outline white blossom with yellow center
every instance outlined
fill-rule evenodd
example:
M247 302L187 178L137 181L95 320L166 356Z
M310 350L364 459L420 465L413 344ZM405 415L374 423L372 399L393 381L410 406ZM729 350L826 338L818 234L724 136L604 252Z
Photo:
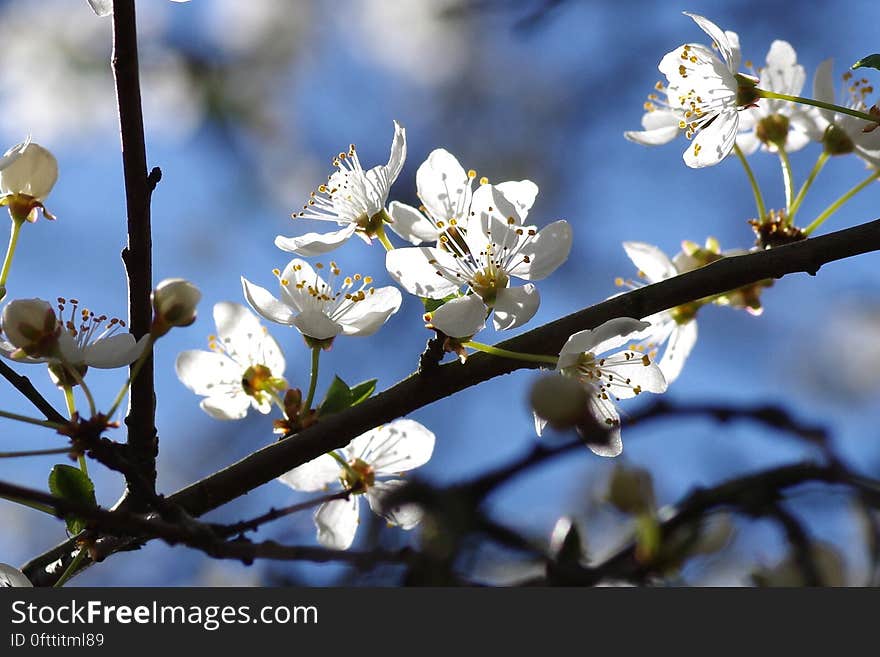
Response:
M875 168L880 167L880 129L877 124L842 113L824 109L816 109L820 130L820 137L826 149L834 155L838 155L853 152ZM814 97L818 100L843 106L864 112L869 112L868 102L875 90L866 78L855 79L849 70L842 75L843 84L839 94L835 94L832 70L832 59L821 62L814 76Z
M241 277L245 297L253 309L266 320L295 327L305 336L317 340L328 340L340 334L366 336L375 333L400 306L402 299L399 290L392 286L377 288L371 286L372 278L358 274L344 277L335 262L329 264L330 280L326 281L304 260L292 259L282 272L275 270L280 286L280 299L267 290ZM325 269L319 262L316 269Z
M222 302L214 306L213 312L217 333L209 338L210 351L192 350L181 352L176 359L176 373L181 382L196 394L204 396L199 405L208 415L221 420L243 419L251 407L264 414L271 410L273 399L279 399L287 386L284 378L285 360L280 347L255 315L240 303Z
M535 226L522 225L517 197L509 198L501 188L487 183L482 185L474 192L468 215L467 227L441 233L436 247L411 247L393 250L386 254L386 267L393 278L410 293L424 298L441 299L457 294L466 285L465 295L450 300L432 313L431 324L450 337L459 338L471 336L483 328L488 314L494 310L493 321L496 330L511 329L522 325L534 315L540 303L540 296L534 284L510 287L511 278L516 277L529 281L544 279L564 263L570 252L572 236L569 224L563 219L538 230Z
M688 167L697 168L714 165L724 159L733 149L739 128L741 101L738 69L740 61L739 39L736 33L724 31L704 17L685 12L713 41L713 47L718 49L721 58L711 49L699 44L685 44L665 55L657 68L667 77L668 85L665 91L670 109L683 113L678 126L692 142L682 157Z
M597 455L611 457L619 455L622 451L622 443L620 435L620 421L615 402L636 396L644 392L659 393L665 392L667 384L662 372L647 354L632 350L619 351L607 356L601 355L625 344L635 336L649 328L649 323L626 317L609 320L593 330L584 330L571 336L561 350L556 370L562 375L573 378L581 383L588 393L588 410L608 432L602 443L588 443L588 447ZM535 427L539 437L546 424L545 420L535 414Z
M407 505L390 509L383 507L382 498L404 482L400 479L380 480L419 467L431 458L435 442L434 434L418 422L407 419L399 419L358 436L345 448L319 457L282 475L278 480L298 491L313 492L327 489L335 483L350 491L349 497L324 503L317 510L314 517L318 541L326 547L342 550L348 549L354 540L359 522L359 498L364 495L374 512L384 517L389 524L408 530L416 526L422 518L418 507Z
M337 248L356 233L369 243L382 224L386 215L385 207L390 189L402 169L406 155L405 129L395 120L395 129L388 163L364 171L353 143L347 152L340 152L333 161L333 165L337 170L313 192L301 211L294 213L293 217L335 222L344 228L328 233L309 233L295 237L276 236L275 243L278 248L305 257L321 255Z

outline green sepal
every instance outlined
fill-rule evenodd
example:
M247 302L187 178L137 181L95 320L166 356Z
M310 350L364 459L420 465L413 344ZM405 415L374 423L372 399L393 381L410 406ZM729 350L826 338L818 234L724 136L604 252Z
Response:
M350 405L353 406L357 405L369 398L375 391L378 379L372 379L357 384L350 389L352 400Z
M342 411L350 407L353 401L353 395L352 391L346 383L338 376L335 376L327 391L324 399L321 403L318 409L318 415L321 417Z
M460 294L454 293L440 299L421 298L426 312L431 313L435 311L450 300L457 298Z

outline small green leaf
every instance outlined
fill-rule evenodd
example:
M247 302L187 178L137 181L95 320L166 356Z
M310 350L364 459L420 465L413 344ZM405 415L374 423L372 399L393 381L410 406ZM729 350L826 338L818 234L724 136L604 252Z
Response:
M872 68L880 70L880 53L875 53L861 59L851 66L851 69L866 68Z
M447 302L459 296L458 294L452 294L442 299L437 299L421 298L426 312L429 313L433 312L443 305Z
M318 410L319 416L324 416L339 412L348 408L352 405L353 399L352 391L346 383L339 377L335 376Z
M370 397L376 389L377 379L372 379L359 383L352 387L350 391L352 396L351 406L354 406L364 401Z
M97 506L93 481L78 468L63 464L59 464L54 466L49 476L48 486L54 496L86 505ZM77 534L85 528L85 523L81 520L74 518L66 518L68 532L72 535Z

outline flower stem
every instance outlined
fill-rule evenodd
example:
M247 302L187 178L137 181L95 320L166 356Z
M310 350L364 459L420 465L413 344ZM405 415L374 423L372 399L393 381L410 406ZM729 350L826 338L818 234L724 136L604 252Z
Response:
M876 170L861 182L857 184L824 210L816 219L805 228L804 231L808 236L823 224L822 223L835 213L841 207L854 196L880 177L880 170Z
M0 273L0 301L6 296L6 282L10 271L20 232L25 219L17 219L13 218L12 223L10 237L5 258Z
M71 447L66 447L62 448L58 448L42 450L19 451L15 452L0 452L0 459L7 458L14 458L36 456L61 454L65 454L71 451Z
M386 250L386 251L390 251L394 250L394 247L387 237L383 224L380 224L376 232L376 236L380 242Z
M779 93L757 88L755 88L755 92L761 97L771 99L775 99L813 106L834 111L875 123L880 123L880 115L874 115L850 108L809 98Z
M94 417L97 413L94 399L82 376L76 368L76 367L64 362L67 371L81 388L87 400L89 407L91 416ZM72 403L73 397L73 393L72 388L65 387L65 395L68 405L68 409L71 414L75 411L75 407ZM69 401L67 398L68 392L70 396Z
M787 221L791 225L793 225L794 218L804 199L807 192L822 169L830 158L830 154L824 150L819 156L807 179L800 189L789 209Z
M785 194L787 214L789 214L794 200L794 189L793 174L790 160L786 151L782 148L777 148L780 160L782 171Z
M766 210L761 190L754 175L753 171L739 146L734 143L734 151L743 166L751 187L755 200L759 216L758 219L763 220L766 215Z
M310 379L308 394L303 407L307 410L311 409L312 404L317 386L321 348L317 346L312 348Z
M463 346L496 356L508 358L521 361L541 363L556 365L558 358L554 356L541 355L517 352L507 350L473 341L463 342Z
M65 400L70 418L73 419L76 412L75 399L72 386L64 386L64 392ZM84 475L88 478L88 468L84 454L79 454L78 461L80 468ZM94 414L94 408L93 410L93 416Z
M57 430L63 427L61 424L55 422L44 420L36 419L21 415L4 411L0 411L0 417L6 418L35 425Z
M57 581L54 583L53 587L62 587L73 575L77 570L85 555L85 550L81 549L79 551Z
M107 414L107 418L111 419L122 402L132 383L138 375L144 363L152 351L154 340L152 334L149 334L145 345L139 357L130 370L130 374L126 382L122 387L116 397L113 404Z

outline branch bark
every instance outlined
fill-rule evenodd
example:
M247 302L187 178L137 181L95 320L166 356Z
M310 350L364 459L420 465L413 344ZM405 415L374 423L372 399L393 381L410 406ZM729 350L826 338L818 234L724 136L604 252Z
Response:
M118 104L126 198L128 242L122 254L128 278L130 331L137 340L149 331L152 315L150 298L152 284L150 203L152 190L158 180L158 174L148 176L139 77L136 20L134 0L113 0L113 46L112 63ZM155 488L156 472L155 461L158 449L158 441L155 426L155 401L153 359L150 354L131 386L129 414L126 419L131 454L144 478L151 488ZM129 484L128 491L130 502L136 501Z
M226 503L331 450L341 448L361 433L477 384L513 371L539 365L479 353L469 357L465 364L452 362L425 374L414 374L384 392L344 412L332 415L294 436L263 448L234 464L175 493L168 499L193 516L199 516ZM610 319L623 316L642 318L685 303L770 278L776 279L792 273L804 272L814 275L827 263L880 249L880 219L871 222L786 246L723 259L697 270L617 296L500 343L499 347L509 350L533 353L556 354L570 335L580 330L593 328ZM67 542L37 557L23 567L27 576L38 575L40 569L71 548Z

